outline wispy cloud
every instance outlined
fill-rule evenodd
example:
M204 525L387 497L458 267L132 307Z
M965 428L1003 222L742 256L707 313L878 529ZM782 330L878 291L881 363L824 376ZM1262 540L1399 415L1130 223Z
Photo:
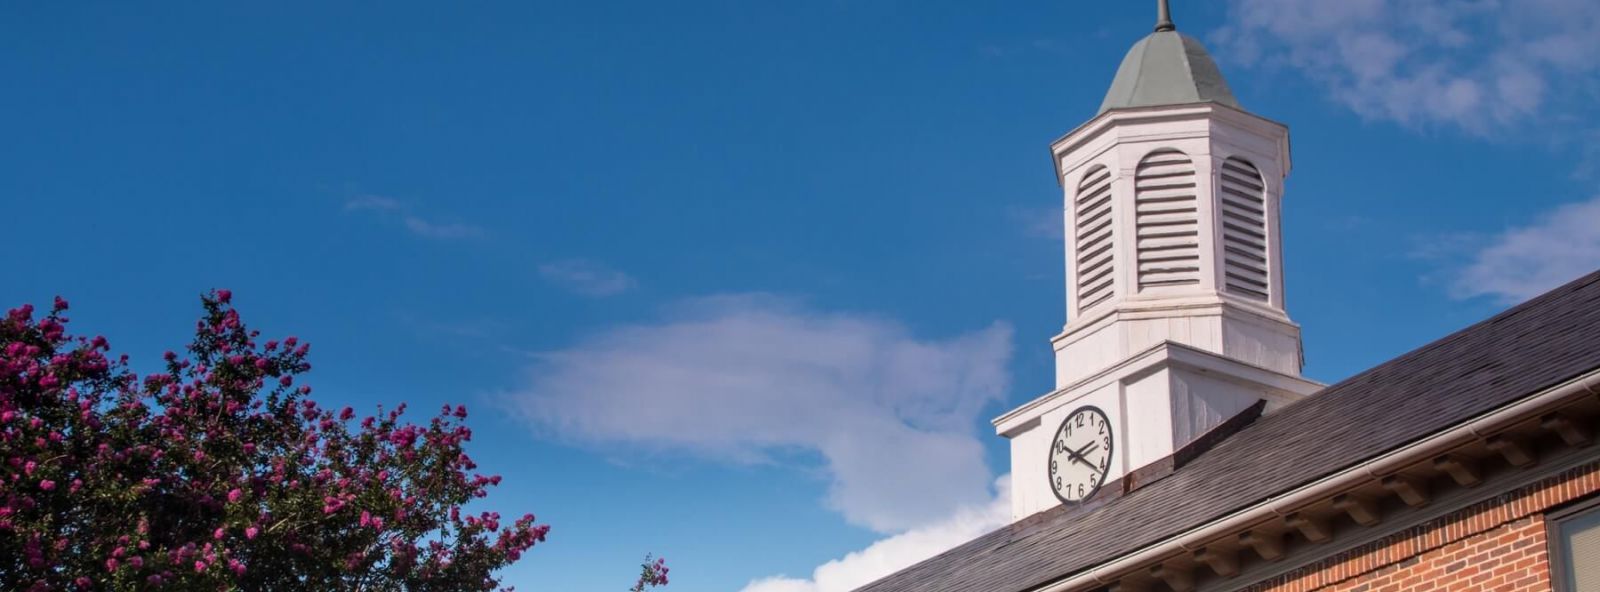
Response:
M742 592L849 592L1010 523L1010 475L1005 475L995 482L996 495L986 503L965 507L940 520L875 542L863 549L818 566L808 578L777 576L755 580L744 587Z
M1035 38L1027 41L1008 41L1004 43L983 45L979 47L979 54L989 58L1004 58L1032 52L1053 53L1065 53L1068 47L1059 40L1051 38Z
M354 212L368 212L382 217L396 219L409 231L416 236L437 240L453 240L479 238L487 233L480 227L459 223L444 223L431 220L417 214L406 204L389 197L374 195L361 195L346 201L344 210Z
M439 320L430 318L409 310L396 310L393 315L400 325L411 329L417 333L431 337L440 337L473 341L475 348L485 341L497 340L501 333L500 329L506 326L506 322L499 319L487 318Z
M404 209L403 205L395 199L374 195L361 195L347 201L344 208L348 211L365 211L388 212L400 211Z
M1034 207L1014 206L1007 209L1007 216L1018 225L1025 236L1032 238L1049 240L1058 242L1064 240L1065 234L1065 224L1061 205L1057 203L1052 205Z
M463 239L480 237L484 235L484 231L480 227L456 223L437 223L415 216L405 216L404 221L406 228L416 235L433 239Z
M819 454L830 483L825 502L851 523L887 533L900 532L939 520L957 509L990 501L991 475L976 431L978 414L1001 398L1007 386L1012 330L1003 323L945 340L918 340L901 324L873 316L820 312L772 295L750 294L697 299L674 308L661 322L613 328L562 350L537 355L524 386L505 395L505 401L542 432L583 444L627 443L735 463L764 463L793 458L795 450Z
M1230 22L1212 35L1222 58L1245 64L1296 69L1331 92L1333 99L1369 119L1394 121L1412 127L1452 127L1482 136L1537 119L1556 126L1571 126L1571 119L1593 111L1594 75L1600 71L1600 4L1591 0L1340 0L1230 0Z
M1440 263L1451 295L1456 298L1489 297L1507 305L1523 301L1600 267L1600 195L1587 201L1567 204L1544 213L1527 225L1511 228L1495 235L1455 234L1425 239L1413 255Z
M600 297L612 296L628 291L636 286L635 279L623 272L593 261L581 259L572 259L541 264L537 269L542 277L573 292L587 296Z

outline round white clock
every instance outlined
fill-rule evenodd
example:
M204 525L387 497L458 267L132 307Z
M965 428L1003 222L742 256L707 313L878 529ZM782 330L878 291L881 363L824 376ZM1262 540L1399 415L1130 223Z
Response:
M1062 502L1072 504L1081 503L1096 493L1103 484L1110 466L1114 441L1112 427L1105 413L1093 406L1083 406L1069 414L1056 433L1048 457L1048 478L1053 491Z

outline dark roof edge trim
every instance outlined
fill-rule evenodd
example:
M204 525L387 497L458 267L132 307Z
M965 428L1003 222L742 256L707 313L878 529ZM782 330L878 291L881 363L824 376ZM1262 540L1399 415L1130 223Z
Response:
M1129 473L1119 480L1122 494L1130 493L1167 477L1207 452L1213 447L1251 424L1262 415L1267 404L1266 398L1260 400L1184 446L1172 454Z

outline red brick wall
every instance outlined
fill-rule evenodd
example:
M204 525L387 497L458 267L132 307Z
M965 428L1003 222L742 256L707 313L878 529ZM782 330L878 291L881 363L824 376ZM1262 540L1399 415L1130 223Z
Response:
M1590 463L1496 497L1257 584L1246 589L1250 592L1546 592L1552 589L1544 511L1600 490L1600 463Z

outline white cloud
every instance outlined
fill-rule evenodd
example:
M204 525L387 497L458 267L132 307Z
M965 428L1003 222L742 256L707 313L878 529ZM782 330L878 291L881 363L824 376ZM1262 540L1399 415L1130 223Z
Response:
M541 264L538 269L541 276L579 294L598 297L617 295L632 289L636 284L635 280L625 273L596 262L578 259Z
M963 507L988 501L991 475L975 430L979 414L1001 398L1007 386L1012 330L1002 323L947 340L919 340L898 322L870 316L819 312L767 294L702 298L675 308L663 322L615 328L586 339L567 349L537 355L525 387L507 395L509 402L538 428L571 441L595 445L624 442L740 463L774 462L779 453L805 452L819 455L830 481L826 503L850 522L888 534L927 524Z
M828 562L816 568L808 579L778 576L751 581L742 592L849 592L1010 523L1009 474L996 481L997 496L985 503L964 508L943 520L877 541L866 548Z
M1564 114L1593 111L1594 75L1600 71L1600 2L1589 0L1342 0L1230 0L1230 23L1214 33L1220 57L1242 63L1297 69L1330 91L1334 99L1367 118L1419 127L1450 126L1485 136L1513 125L1541 119L1561 126Z
M412 212L408 206L392 198L374 195L361 195L345 202L345 211L362 211L371 212L384 217L397 218L412 234L425 238L443 240L478 238L485 234L484 230L475 226L457 223L442 223L429 220Z
M1510 229L1487 239L1468 237L1448 237L1447 243L1458 248L1464 243L1474 243L1466 262L1453 270L1450 283L1451 295L1460 298L1487 296L1508 304L1523 301L1600 267L1600 195L1587 201L1567 204L1545 213L1528 225ZM1445 249L1431 249L1434 255Z

